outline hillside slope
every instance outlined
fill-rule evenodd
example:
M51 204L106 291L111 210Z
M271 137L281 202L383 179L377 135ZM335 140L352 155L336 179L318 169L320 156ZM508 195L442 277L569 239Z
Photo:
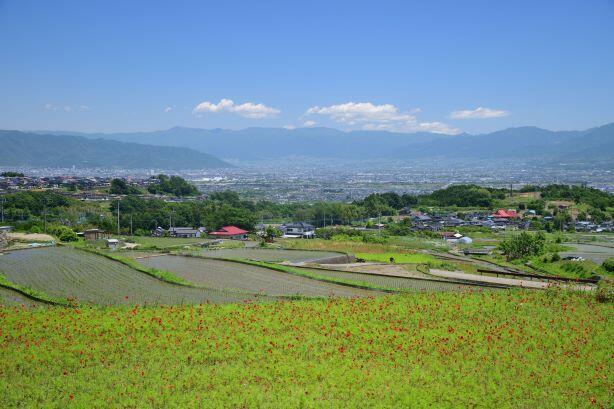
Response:
M173 169L195 169L227 167L231 165L211 155L187 148L158 146L119 142L111 140L91 139L75 135L59 135L39 134L16 131L0 131L0 166L34 166L57 167L118 167L131 169L142 168Z

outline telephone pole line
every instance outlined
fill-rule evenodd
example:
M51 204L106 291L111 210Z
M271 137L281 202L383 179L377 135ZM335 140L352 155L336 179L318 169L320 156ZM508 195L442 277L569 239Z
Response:
M117 235L119 238L120 234L120 204L118 199L117 206Z

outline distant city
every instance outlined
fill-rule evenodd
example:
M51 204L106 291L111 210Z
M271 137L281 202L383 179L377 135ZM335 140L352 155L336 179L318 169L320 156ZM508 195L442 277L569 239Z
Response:
M474 184L491 187L519 187L529 184L541 185L553 183L582 184L609 192L614 192L613 170L609 166L552 164L551 166L507 160L459 161L416 161L408 162L394 161L383 163L379 161L369 162L333 161L309 159L285 158L275 162L236 162L232 168L175 171L163 169L83 169L75 167L61 168L0 167L0 171L19 171L28 178L0 179L0 192L17 189L46 188L56 188L72 184L84 190L109 186L111 178L120 177L139 183L158 173L178 174L193 182L203 194L232 189L248 199L264 199L280 203L330 201L350 202L361 199L372 193L392 192L418 194L427 193L454 184Z

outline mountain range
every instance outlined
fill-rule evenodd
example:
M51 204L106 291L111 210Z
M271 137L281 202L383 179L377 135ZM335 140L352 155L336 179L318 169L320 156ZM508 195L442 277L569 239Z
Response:
M0 131L0 166L21 166L66 168L74 165L83 168L113 168L136 169L198 169L228 167L229 164L211 155L187 148L149 145L102 139L92 139L77 135L65 135L43 134L15 131Z
M537 159L551 161L609 160L614 158L614 122L606 125L581 131L555 131L529 126L512 128L478 135L462 134L453 136L423 132L417 133L398 133L382 131L356 131L346 132L329 128L251 128L236 130L176 127L161 131L101 134L76 134L81 136L127 142L189 148L231 160L265 160L294 157L361 159L413 159L434 157L459 159Z
M107 166L134 168L198 169L230 166L218 157L233 161L275 160L279 161L300 158L363 160L412 160L433 158L479 160L483 159L536 160L544 162L610 162L614 157L614 122L606 125L581 131L555 131L529 126L512 128L484 134L444 135L424 132L418 133L398 133L382 131L356 131L346 132L329 128L248 128L240 130L208 129L177 127L159 131L126 133L83 133L63 131L0 131L0 165L62 166L71 165L96 167Z

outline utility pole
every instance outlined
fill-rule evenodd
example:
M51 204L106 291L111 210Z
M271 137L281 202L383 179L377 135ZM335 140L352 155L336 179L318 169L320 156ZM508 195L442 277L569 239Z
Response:
M130 217L130 234L132 238L133 235L133 215L131 212Z
M6 197L2 196L2 199L0 203L1 205L1 221L4 222L4 208L5 198Z
M323 226L325 229L326 225L326 217L325 208L323 208Z
M117 235L119 238L120 234L120 206L119 201L118 199L117 206Z
M47 214L46 203L44 206L43 217L44 215L44 232L47 233Z

